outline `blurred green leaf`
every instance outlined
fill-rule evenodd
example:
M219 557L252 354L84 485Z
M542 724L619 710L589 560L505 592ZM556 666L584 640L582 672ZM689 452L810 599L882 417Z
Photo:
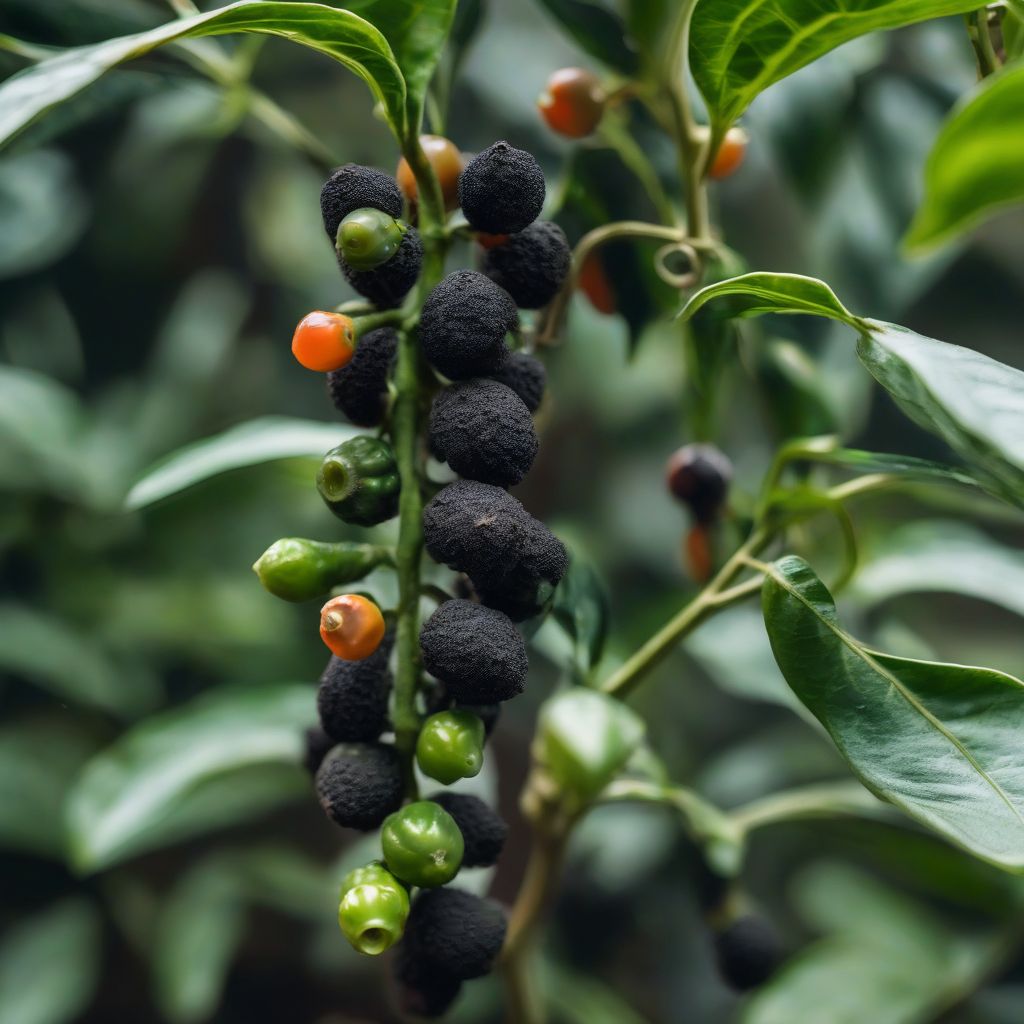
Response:
M867 649L839 626L832 597L805 561L790 555L773 564L763 589L764 618L775 657L790 687L824 725L859 778L871 791L980 857L1009 869L1024 870L1024 790L1013 752L1024 721L1024 683L995 670L901 659Z
M1012 61L1024 54L1024 5L1017 0L1011 0L1003 12L1000 27L1003 39L1007 62Z
M79 871L94 872L138 853L192 835L252 818L303 792L307 784L298 766L302 750L302 729L314 723L315 709L310 687L298 684L223 687L174 710L150 718L121 736L112 746L96 755L86 766L68 798L67 815L73 861Z
M101 927L95 911L85 900L71 899L58 904L17 925L7 932L0 948L0 1019L7 1024L67 1024L80 1018L91 998L98 981L101 948Z
M957 109L943 127L930 154L925 171L925 197L905 238L905 244L909 249L922 250L952 240L1000 208L1024 201L1024 66L1010 66L984 79L970 98Z
M966 472L958 468L934 461L896 454L871 452L855 449L837 447L831 451L821 451L816 456L816 461L833 464L854 470L860 473L877 473L895 475L926 483L953 484L977 488L978 482Z
M844 43L871 32L895 28L938 17L968 12L976 6L975 0L869 0L852 8L839 0L825 0L810 6L796 0L700 0L694 12L690 34L690 56L693 73L710 112L714 136L717 140L763 90Z
M74 49L24 70L0 85L0 146L8 141L45 112L81 91L117 65L175 40L239 32L251 32L281 36L330 56L362 78L382 103L393 131L401 138L406 128L406 86L385 37L372 25L352 13L312 3L288 3L242 0L229 6L177 20L148 31Z
M138 510L177 493L213 476L231 470L276 460L303 456L320 458L325 451L360 433L349 425L276 417L265 417L235 426L223 433L188 446L162 460L134 484L125 500L127 510Z
M609 605L607 592L593 565L577 552L573 552L568 571L556 590L552 614L574 642L576 663L582 672L586 673L600 662L608 630Z
M621 18L608 8L589 0L537 0L540 4L564 29L582 51L623 74L630 75L638 69L638 55L627 43L625 26Z
M839 415L831 406L823 368L795 343L776 338L765 345L757 365L757 372L761 386L760 391L783 437L796 437L832 433L839 428Z

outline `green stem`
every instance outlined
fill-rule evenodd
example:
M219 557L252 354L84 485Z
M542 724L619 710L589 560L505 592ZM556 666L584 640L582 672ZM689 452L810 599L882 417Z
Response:
M757 829L773 824L798 820L847 816L880 818L886 815L887 807L856 781L810 785L769 795L729 813L732 825L744 836Z
M975 53L980 78L985 78L999 70L1002 64L995 52L989 27L987 8L982 8L964 16L968 27L968 33Z

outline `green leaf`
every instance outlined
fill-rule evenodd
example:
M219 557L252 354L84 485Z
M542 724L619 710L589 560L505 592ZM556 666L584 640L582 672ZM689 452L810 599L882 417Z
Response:
M160 46L177 40L239 32L249 32L281 36L311 48L340 62L362 78L382 104L390 126L398 137L404 137L407 122L405 82L385 37L367 21L350 12L312 3L245 0L213 11L179 19L151 30L73 49L16 74L0 85L0 145L4 144L48 110L81 91L117 65L143 55Z
M965 103L958 107L943 126L929 156L925 170L925 195L905 238L905 246L914 250L928 249L959 236L999 209L1024 201L1024 67L1019 64L1007 67L983 80Z
M763 589L764 618L775 657L790 687L823 724L861 781L874 793L984 859L1009 869L1024 870L1024 774L1018 770L1017 748L1024 723L1024 682L994 670L901 659L869 650L840 627L831 595L809 566L800 558L789 556L772 565Z
M457 0L347 0L343 6L376 26L386 38L406 84L407 135L417 135L422 121L425 96L434 70L440 58L455 14Z
M538 0L541 6L561 25L583 52L612 68L629 76L638 69L638 55L627 42L625 25L618 15L602 5L584 0Z
M794 274L778 274L755 272L707 286L692 296L678 316L687 321L699 310L711 301L726 300L719 306L719 314L728 317L751 317L769 313L818 315L838 320L860 329L862 322L845 308L828 285L816 279Z
M852 585L853 594L862 602L877 603L905 594L928 592L954 593L993 603L1024 617L1024 552L1008 548L974 527L955 521L925 520L905 524L886 534L882 545L864 560Z
M864 0L853 5L842 0L819 0L811 5L799 0L699 0L693 15L690 33L690 57L693 74L708 106L714 135L717 140L764 89L814 61L844 43L874 31L892 29L941 16L964 13L977 7L976 0Z
M567 572L556 590L552 613L559 624L574 641L576 661L580 669L585 673L598 664L602 655L608 630L609 610L608 596L604 585L591 563L574 552Z
M280 417L263 417L233 427L221 434L187 446L162 460L152 467L134 484L125 500L127 510L141 509L221 473L240 468L293 457L322 457L324 452L359 433L355 428L345 425Z
M859 473L878 473L898 476L919 482L978 487L978 481L963 470L939 462L891 453L880 453L848 448L837 448L815 454L815 460L851 469Z
M0 1019L9 1024L67 1024L80 1019L94 992L99 976L102 932L96 912L84 899L68 899L11 928L5 935L0 950Z
M298 766L302 748L302 729L314 723L315 709L308 685L284 684L273 686L226 686L174 710L148 719L119 738L113 745L92 758L68 797L67 817L72 855L77 870L89 872L110 866L130 856L182 838L256 817L269 809L304 792L308 784Z

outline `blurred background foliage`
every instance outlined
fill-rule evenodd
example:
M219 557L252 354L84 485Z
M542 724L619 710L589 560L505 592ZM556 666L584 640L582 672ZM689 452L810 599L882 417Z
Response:
M0 701L1 1020L6 1024L281 1021L316 1024L395 1020L380 963L358 959L336 929L334 887L340 871L368 855L324 819L297 764L323 654L306 608L283 605L261 590L248 566L278 536L341 537L313 488L311 459L287 459L217 475L168 500L125 512L125 497L148 467L178 448L263 416L293 417L301 451L334 430L321 378L298 370L287 349L292 326L304 313L349 298L322 233L316 196L328 161L394 166L398 154L359 82L326 59L278 40L216 41L240 71L227 85L203 76L171 49L119 69L25 133L0 159ZM1015 1024L1024 1018L1023 885L902 823L801 823L760 833L748 860L747 887L803 952L775 983L743 1004L716 980L694 893L694 854L663 810L615 805L594 812L580 832L551 934L545 974L557 1019L570 1024L666 1022ZM749 111L750 158L712 197L726 238L753 269L805 272L828 280L850 307L1021 365L1022 215L1003 214L967 243L925 261L904 261L898 244L920 197L922 165L943 117L976 76L963 25L954 19L851 44L770 89ZM621 249L610 265L621 316L604 316L577 299L566 344L546 353L551 375L540 460L520 494L606 582L613 626L605 661L621 660L692 592L679 552L686 521L661 487L664 458L689 437L683 408L693 395L673 295L656 286L644 245ZM859 633L892 651L1023 671L1024 533L1013 515L946 493L875 500L857 515L866 563L841 600ZM773 663L756 608L741 606L714 620L660 670L637 701L674 776L732 807L789 784L847 777L831 745L799 714ZM942 458L946 454L871 388L841 327L780 320L767 341L741 327L707 426L738 466L738 508L753 494L780 438L835 430L857 447ZM568 147L544 130L533 104L552 68L594 62L559 31L547 4L490 2L454 85L447 134L469 152L504 136L537 154L549 176L552 205L574 237L602 220L653 213L649 195L605 141ZM156 0L0 0L0 30L33 46L0 58L7 75L46 47L82 44L160 24L171 12ZM483 785L514 823L535 710L572 653L551 622L535 635L530 694L507 711ZM636 110L623 114L675 198L670 148ZM517 887L526 834L516 826L498 877L475 880L508 901ZM491 981L474 986L452 1019L497 1020L499 995ZM825 528L805 538L827 560L832 541Z

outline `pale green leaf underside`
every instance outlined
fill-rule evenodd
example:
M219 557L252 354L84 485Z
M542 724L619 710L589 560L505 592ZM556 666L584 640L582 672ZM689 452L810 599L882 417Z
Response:
M734 121L764 89L848 41L874 31L891 29L938 17L967 12L978 7L975 0L787 0L700 0L693 15L690 39L690 56L693 73L707 104L716 138Z
M925 249L951 239L975 225L997 209L1024 201L1024 66L1018 64L986 79L964 105L957 110L944 125L929 156L925 171L925 195L904 242L911 249Z
M0 145L4 144L48 110L78 93L117 65L143 55L164 44L183 39L240 32L250 32L280 36L319 51L345 65L365 81L382 104L393 131L401 138L406 128L406 86L385 36L368 22L353 13L313 3L265 2L261 0L243 0L239 3L165 24L155 29L69 50L16 74L0 85Z
M826 728L857 775L871 791L985 860L1009 869L1024 870L1024 765L1019 756L1019 740L1024 728L1024 682L994 670L903 659L868 650L839 626L833 600L822 582L802 559L790 555L772 566L762 594L765 620L775 657L790 687Z
M125 500L127 510L138 510L177 493L216 475L232 470L276 460L301 456L318 457L357 433L351 426L280 417L264 417L241 424L223 433L188 446L169 456L150 469L134 484Z

